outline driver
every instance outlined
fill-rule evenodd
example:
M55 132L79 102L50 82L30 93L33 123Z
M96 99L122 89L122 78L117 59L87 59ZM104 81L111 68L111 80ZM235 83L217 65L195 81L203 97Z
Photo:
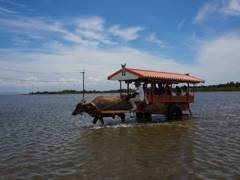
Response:
M141 87L141 83L139 82L135 82L134 84L136 88L136 90L134 94L135 94L135 96L129 100L133 108L132 107L131 111L136 111L137 108L136 103L137 102L143 102L144 100L144 94L143 87Z

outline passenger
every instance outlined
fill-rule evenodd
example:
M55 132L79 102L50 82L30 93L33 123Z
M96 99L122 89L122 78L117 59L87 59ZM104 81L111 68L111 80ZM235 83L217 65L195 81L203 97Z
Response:
M156 85L157 84L152 85L154 86L154 95L158 95L158 89Z
M135 82L136 92L135 91L135 96L129 100L133 108L132 107L131 111L137 111L135 110L137 109L136 102L143 102L144 100L144 92L142 86L141 88L141 83L139 82Z
M159 95L164 95L165 94L165 90L164 87L161 87L159 91Z
M171 87L168 85L166 85L165 91L165 95L172 95Z
M150 89L148 88L148 84L146 83L144 83L143 86L144 93L147 95L150 95Z
M164 91L165 93L164 88L162 84L163 83L158 83L158 92L159 90L158 94L160 95L164 95Z
M189 95L188 89L186 85L184 85L183 88L183 95L186 95L184 96Z
M178 87L180 86L176 86L175 92L176 90L176 96L181 96L182 92L180 88Z
M149 103L147 96L148 95L150 94L148 88L147 87L147 83L144 83L143 86L144 96L144 100L146 104L150 104Z

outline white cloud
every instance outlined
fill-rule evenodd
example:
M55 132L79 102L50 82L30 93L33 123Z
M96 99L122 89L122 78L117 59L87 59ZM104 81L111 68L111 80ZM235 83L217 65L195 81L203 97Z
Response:
M13 1L7 0L1 0L2 3L6 4L17 7L25 7L25 5L20 3L17 3Z
M138 38L139 36L138 32L143 30L143 28L141 27L136 27L122 28L118 25L115 25L109 28L109 32L113 34L112 35L122 38L128 41L134 40Z
M227 15L234 16L240 16L240 0L229 0L227 4L227 5L222 8L222 12Z
M177 25L176 29L179 30L180 30L184 27L186 20L187 19L182 19Z
M163 41L157 38L155 33L151 33L145 40L148 42L154 43L158 45L162 48L167 46L167 44Z
M195 48L197 52L197 63L192 65L182 64L171 58L164 58L159 55L153 55L143 50L131 48L126 44L121 45L121 39L128 41L139 39L139 32L144 29L141 27L124 27L117 25L106 28L105 20L99 17L90 17L66 20L57 20L17 16L12 15L6 18L0 16L0 28L14 34L20 35L21 39L15 38L15 43L22 43L27 45L28 39L23 37L34 38L40 41L45 37L43 44L45 48L37 49L0 49L0 67L7 67L15 69L42 72L30 77L28 73L0 71L0 77L16 78L30 80L47 80L52 81L57 80L62 82L49 83L45 82L26 82L16 81L10 82L3 80L0 85L3 89L7 87L16 88L24 88L29 91L33 88L40 90L54 90L67 88L80 89L81 85L81 73L65 73L61 74L61 72L73 72L86 70L86 77L87 81L86 86L87 89L107 89L118 88L118 84L107 81L107 76L111 73L119 68L121 64L126 62L128 67L132 67L166 71L184 73L188 72L194 75L204 78L208 84L232 81L239 81L240 53L240 39L239 33L232 33L215 39L203 41ZM205 7L205 10L198 14L197 21L202 22L209 15L216 12L219 7L212 5L208 5L216 8ZM145 40L149 42L154 43L161 47L167 47L166 43L157 37L155 33L151 33ZM103 49L98 46L100 43L105 44L117 44L117 46L106 47ZM181 29L185 22L184 20L179 22L177 29ZM238 9L236 5L232 5L230 9ZM67 42L73 42L70 47ZM191 42L190 46L196 45ZM67 27L71 26L71 30Z
M104 29L104 21L105 23L104 19L103 19L99 17L87 17L83 18L80 18L74 19L73 23L79 27L77 28L84 29L92 30L97 31L103 31Z
M66 20L55 20L43 18L37 18L14 15L15 16L0 17L0 29L20 35L24 36L28 39L32 39L32 37L36 36L46 40L51 40L55 38L78 44L93 46L96 46L100 44L105 44L109 45L118 44L119 40L121 43L121 39L129 41L137 39L139 37L138 32L144 29L137 27L131 27L121 28L118 26L113 26L109 29L104 26L104 20L99 17L95 17L77 18ZM115 39L116 36L121 38L119 39ZM70 25L71 29L68 28Z
M11 14L15 14L17 12L0 6L0 14L3 13Z
M239 81L240 73L239 69L240 65L240 38L239 33L231 33L214 39L205 41L198 44L197 63L192 65L182 64L173 59L150 54L145 51L126 47L124 47L101 49L97 47L81 46L78 45L72 48L66 47L52 47L53 54L47 54L43 52L28 52L12 50L1 50L1 56L0 67L9 67L21 70L44 72L39 74L35 73L33 77L38 79L57 80L67 81L64 83L54 83L50 85L47 83L40 83L34 82L34 88L38 88L44 90L55 90L60 88L77 89L81 88L81 73L65 73L61 74L61 72L73 72L86 70L86 89L107 89L118 88L118 82L110 82L107 80L107 76L117 69L119 69L121 64L126 62L128 67L148 69L182 73L189 73L193 75L198 76L206 80L206 84L219 83L223 83L231 81ZM29 73L9 72L0 71L0 76L25 79L29 77ZM31 83L25 83L24 88L29 91L33 88ZM16 88L23 87L16 82L15 87L12 83L12 87ZM6 85L2 82L0 87L6 87ZM60 74L55 74L56 70ZM72 80L76 82L68 82Z
M13 42L15 46L25 47L30 45L31 43L31 41L26 39L23 39L19 37L15 37L17 38L13 38L12 41Z
M194 20L195 23L200 23L204 21L207 17L216 12L218 7L218 3L209 2L207 3L201 8L200 9L197 14Z
M15 17L7 18L0 18L0 23L1 27L0 28L6 30L11 31L15 33L24 35L31 38L34 36L43 36L47 37L49 35L46 33L53 33L56 37L59 33L59 38L63 39L67 41L75 43L82 44L96 45L98 43L97 42L89 40L85 40L79 35L70 31L65 28L63 23L57 21L41 19L42 18L36 18L17 16L13 16Z
M112 83L107 80L108 75L119 68L121 63L126 62L129 67L147 68L152 69L159 70L160 67L163 70L168 70L172 69L177 70L177 63L170 59L165 59L153 56L145 52L141 52L140 50L129 48L102 49L90 47L75 46L77 47L69 49L71 48L54 49L58 52L54 54L47 54L39 52L15 52L9 54L9 50L5 52L2 50L2 54L7 57L6 61L0 61L0 67L9 67L17 69L28 70L42 72L44 72L39 74L37 72L34 76L40 79L54 80L59 79L58 75L50 72L82 71L84 68L86 71L86 80L87 78L86 87L88 89L107 89L116 88L116 82ZM26 79L29 75L28 73L10 72L4 72L0 72L0 77L4 75L11 78L17 77L21 79ZM65 73L63 78L70 79L77 79L81 81L81 74L79 73ZM45 89L55 89L59 86L64 85L61 83L54 83L55 86L50 86L45 82ZM76 88L74 83L68 83L68 88ZM19 88L19 84L16 84L15 88ZM31 89L33 87L29 86L25 88ZM78 88L81 87L81 82L78 85ZM40 87L43 88L43 84L42 82ZM35 81L35 87L38 85ZM15 63L11 60L18 61ZM4 86L3 82L0 86Z
M103 33L105 32L100 32L91 30L87 30L79 29L76 32L76 33L85 38L88 39L94 40L105 44L116 44L116 42L111 41L107 34Z
M98 42L90 40L86 40L82 39L82 37L77 35L73 33L67 32L65 32L62 37L66 40L72 42L85 45L91 45L95 46L98 45Z
M28 77L24 80L29 81L37 81L39 79L37 77L31 76L32 77Z
M210 41L208 41L202 44L199 51L198 58L200 65L198 69L199 73L201 73L203 77L209 81L209 83L216 83L234 81L239 81L240 79L240 69L239 71L240 63L240 38L239 33L231 33L226 35Z
M29 32L33 33L36 32L48 31L53 32L57 32L61 33L66 31L56 23L51 21L44 20L44 19L28 17L18 16L11 16L9 17L1 17L0 20L1 29L5 29L14 32L24 33Z
M231 16L240 16L240 0L226 0L220 1L221 0L217 1L208 2L201 8L199 10L194 20L195 23L201 23L208 19L212 16L214 15Z

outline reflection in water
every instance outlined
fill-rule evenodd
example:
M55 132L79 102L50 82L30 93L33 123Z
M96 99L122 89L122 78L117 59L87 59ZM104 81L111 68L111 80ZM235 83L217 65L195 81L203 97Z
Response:
M79 99L79 95L29 96L0 96L0 177L10 179L23 178L21 179L44 178L101 179L157 179L162 178L179 179L237 179L240 175L240 133L239 129L240 125L240 93L235 92L231 93L197 93L196 102L192 107L194 115L193 119L174 122L164 122L164 118L154 118L156 123L138 124L133 120L128 118L126 124L120 124L120 119L106 119L106 126L92 126L91 121L88 116L78 117L72 117L71 113Z
M82 140L86 146L86 149L92 159L88 161L87 169L89 173L94 172L93 176L98 177L116 177L116 175L121 178L135 178L140 177L144 178L159 177L170 177L174 175L176 176L191 175L186 166L191 166L192 160L191 156L192 152L192 145L188 130L188 125L180 124L153 124L145 126L124 128L103 128L95 130L90 128L81 138L81 142Z

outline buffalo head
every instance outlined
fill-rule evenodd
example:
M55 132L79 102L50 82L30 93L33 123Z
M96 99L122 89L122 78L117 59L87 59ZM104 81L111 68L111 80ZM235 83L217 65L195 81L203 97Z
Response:
M85 100L81 100L80 103L77 104L75 109L72 113L72 115L75 115L80 114L84 112L86 112L86 106L89 104L86 104Z

